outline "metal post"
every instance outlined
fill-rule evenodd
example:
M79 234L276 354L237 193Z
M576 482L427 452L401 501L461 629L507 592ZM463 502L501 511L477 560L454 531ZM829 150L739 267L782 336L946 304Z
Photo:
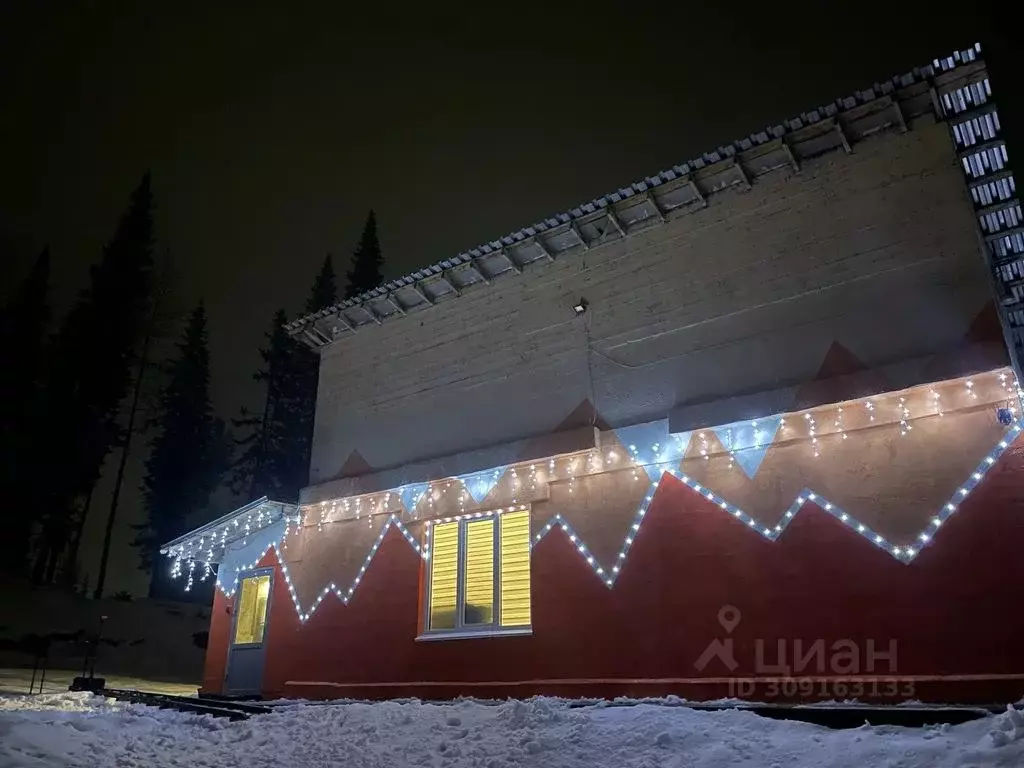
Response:
M93 680L94 676L95 664L99 646L102 637L103 625L108 616L101 614L99 626L95 641L95 645L93 649L89 671L89 678Z

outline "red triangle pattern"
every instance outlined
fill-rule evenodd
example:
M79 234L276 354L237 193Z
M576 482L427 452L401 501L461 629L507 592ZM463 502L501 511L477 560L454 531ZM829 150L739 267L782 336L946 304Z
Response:
M333 479L342 479L346 478L359 477L373 473L374 469L361 455L358 450L353 450L349 455L339 471Z
M883 375L871 369L851 351L837 341L832 342L814 378L800 386L795 394L792 409L801 410L821 405L871 396L893 388Z
M1016 650L1024 625L1024 614L1014 608L1024 597L1024 499L1018 491L1024 465L1024 447L1011 448L916 560L902 565L822 511L805 510L776 542L768 542L673 478L663 480L614 589L607 589L559 528L538 542L532 553L533 635L452 642L416 642L424 563L396 530L389 530L350 605L327 599L310 621L301 627L281 578L275 583L264 694L319 697L380 696L528 695L539 692L589 695L678 693L695 697L723 695L726 678L761 674L755 653L759 641L768 649L764 662L777 663L780 640L790 664L797 639L805 650L820 639L827 650L838 641L851 641L858 650L858 674L868 674L869 641L883 655L896 643L892 660L879 659L873 673L884 678L904 676L1006 676L982 691L973 683L946 679L939 688L916 689L917 698L1004 698L1024 690L1024 660ZM731 639L737 666L729 670L718 657L699 670L695 664L711 641ZM719 610L727 604L739 610L740 622L728 628L719 623ZM827 652L821 669L798 670L806 675L834 674Z
M935 381L1002 367L1009 365L1009 358L997 309L993 301L989 301L976 316L960 342L947 351L935 356L923 369L923 377L928 380Z

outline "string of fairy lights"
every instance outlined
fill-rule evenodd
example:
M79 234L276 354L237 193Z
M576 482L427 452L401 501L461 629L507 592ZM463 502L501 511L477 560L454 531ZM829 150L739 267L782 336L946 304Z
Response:
M915 537L913 544L898 544L890 541L820 494L806 488L799 493L782 517L781 521L773 526L765 526L738 507L674 467L666 469L665 473L677 478L694 491L769 541L778 540L797 513L810 502L842 522L853 531L901 562L909 563L931 542L937 530L959 509L961 504L980 484L986 474L1023 430L1020 424L1014 424L991 450ZM538 543L554 528L559 527L568 535L570 541L608 587L613 587L660 484L652 481L651 490L641 503L611 569L607 570L593 556L562 514L555 514L534 536L534 544Z
M790 522L807 504L812 504L845 524L848 528L900 562L909 563L932 541L937 531L958 510L965 499L980 485L986 474L1021 433L1021 424L1014 423L996 445L915 538L914 544L894 544L819 493L806 488L796 497L779 522L773 526L763 525L741 509L674 467L667 467L659 481L652 481L625 536L614 563L610 568L600 563L564 516L557 513L538 529L531 542L534 547L555 528L561 529L578 553L608 588L612 588L623 570L626 559L665 475L670 475L765 539L774 542L782 536ZM329 595L334 594L345 606L349 603L390 528L395 527L417 554L425 560L430 560L429 543L421 545L395 514L388 517L348 588L341 588L333 581L323 587L307 607L303 607L279 542L274 540L250 561L237 567L230 584L218 579L217 585L229 598L236 592L240 575L257 567L268 551L273 550L300 621L307 622ZM506 511L527 511L527 505L509 507L450 516L426 522L429 532L430 524L500 515Z
M627 532L615 563L609 568L598 563L577 536L572 542L609 587L614 583L664 473L670 474L769 540L776 540L799 509L811 501L899 560L909 563L930 540L934 530L922 530L915 545L893 544L811 489L805 489L793 502L778 525L766 527L710 489L683 473L679 465L698 458L706 461L725 451L732 467L736 455L731 443L732 426L717 433L723 452L710 449L706 429L693 436L669 435L665 445L655 441L648 450L653 460L643 460L639 447L630 443L624 468L617 451L601 449L473 473L465 476L418 484L367 495L303 506L273 505L258 506L212 530L184 542L166 553L172 560L172 577L186 576L186 590L191 589L194 579L208 580L217 552L246 547L248 536L276 520L284 520L285 528L280 540L263 549L255 563L272 547L279 553L279 563L293 529L310 531L310 512L315 513L318 532L330 523L365 518L371 527L379 517L378 510L398 502L411 513L425 500L425 522L437 518L435 504L449 508L454 498L459 513L441 520L488 514L492 511L466 510L470 498L479 505L507 473L513 508L520 503L519 494L532 498L541 484L561 481L572 495L577 479L612 470L630 469L635 482L643 471L650 477L650 489L639 506L631 532ZM1012 375L1004 371L994 374L1005 397L1000 413L1008 412L1011 425L1006 434L932 521L936 529L958 506L959 501L971 491L1020 431L1020 385ZM813 411L778 418L778 436L771 433L768 441L808 441L814 457L822 455L824 438ZM900 436L908 435L916 420L932 416L942 418L947 412L939 392L933 386L928 392L930 405L921 413L912 413L906 395L893 395L891 420ZM846 440L850 408L862 407L869 427L875 427L887 396L879 396L835 406L829 435ZM364 570L390 525L395 524L425 558L430 551L416 543L395 512L391 513L363 565ZM556 526L575 537L567 520L557 514L534 535L535 543ZM961 394L969 403L978 400L977 386L972 379L965 379ZM333 591L346 601L358 584L358 580L345 591L329 584L318 599ZM237 571L229 585L219 576L218 586L227 594L233 594ZM695 455L687 459L683 455L694 436L697 441ZM758 447L758 419L751 421Z

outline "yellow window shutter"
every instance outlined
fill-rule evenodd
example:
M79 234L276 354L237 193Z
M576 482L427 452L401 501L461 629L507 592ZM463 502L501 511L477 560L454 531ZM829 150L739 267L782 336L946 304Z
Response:
M466 523L465 570L465 603L463 621L464 625L491 624L494 618L494 519L483 519Z
M501 581L500 604L500 626L529 626L531 619L530 580L530 520L528 511L508 512L500 517L500 575Z
M453 629L456 625L458 578L458 553L459 523L453 522L434 525L432 531L430 582L429 629Z

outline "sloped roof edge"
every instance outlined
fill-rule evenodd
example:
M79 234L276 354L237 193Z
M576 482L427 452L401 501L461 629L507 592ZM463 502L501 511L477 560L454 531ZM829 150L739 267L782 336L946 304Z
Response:
M749 186L755 177L787 165L798 168L801 160L842 148L849 153L853 143L890 127L906 130L906 120L928 113L943 116L932 84L937 77L980 60L981 45L977 44L819 107L715 149L578 206L384 284L379 287L287 323L284 329L316 350L348 334L460 296L464 289L510 274L520 274L527 263L552 261L563 253L578 252L624 238L682 210L705 208L708 195L739 185Z

